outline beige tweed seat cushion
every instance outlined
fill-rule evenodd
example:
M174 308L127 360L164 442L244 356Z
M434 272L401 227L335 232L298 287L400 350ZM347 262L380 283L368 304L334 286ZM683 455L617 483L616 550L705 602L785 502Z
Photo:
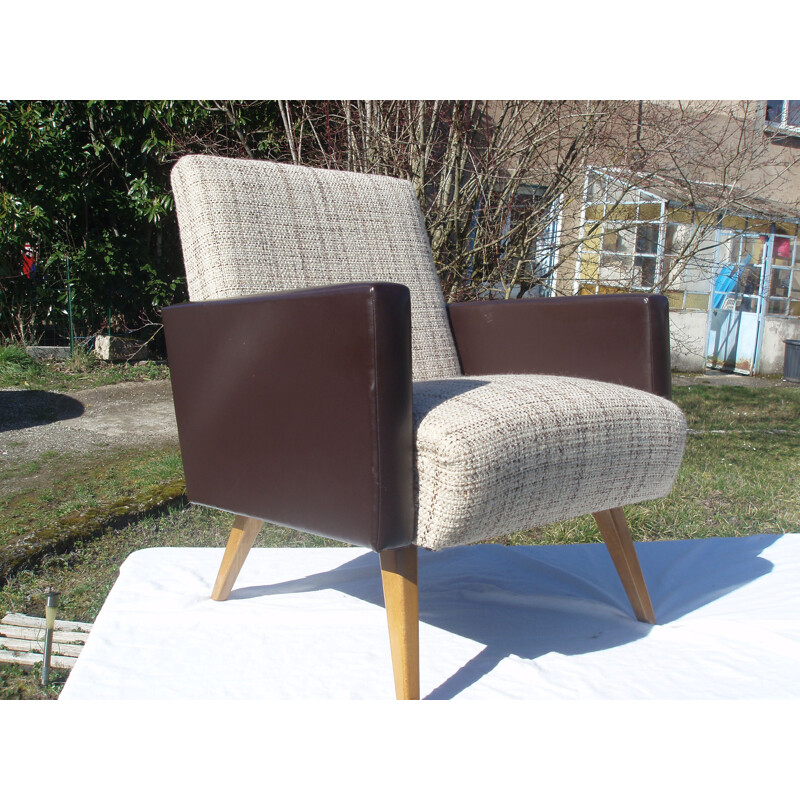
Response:
M661 397L632 388L584 379L541 375L500 375L415 382L414 387L414 423L416 444L417 544L434 550L498 536L590 513L665 496L673 485L681 461L686 435L685 419L677 406Z

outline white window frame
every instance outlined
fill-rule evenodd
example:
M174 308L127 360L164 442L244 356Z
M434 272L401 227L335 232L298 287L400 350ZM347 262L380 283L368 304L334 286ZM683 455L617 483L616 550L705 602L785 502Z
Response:
M622 183L623 191L638 191L640 200L623 205L638 205L644 203L662 203L662 213L660 219L640 220L630 221L632 231L637 224L659 224L659 237L656 258L656 273L654 286L662 278L668 255L665 251L668 217L666 200L652 193L632 185L627 187L611 172L598 167L589 167L586 174L580 220L582 233L575 264L573 284L573 294L578 295L584 287L592 287L595 293L599 291L599 271L602 267L602 243L598 252L598 280L592 282L581 278L582 261L584 254L584 238L587 224L599 224L599 236L604 237L607 223L614 224L614 220L603 220L597 223L586 219L590 181L602 179L603 190L601 198L593 200L592 205L600 203L608 204L607 188L610 182ZM771 248L776 235L790 240L793 254L800 253L800 231L795 235L776 232L774 223L762 256L760 285L753 294L747 296L764 302L767 316L797 318L800 314L792 313L792 302L791 290L795 276L800 274L800 260L795 261L796 254L790 260L790 265L774 265ZM740 263L741 257L734 263L723 259L723 244L732 237L752 238L766 236L762 232L753 230L747 217L744 229L721 228L724 215L721 211L714 233L715 241L712 273L709 277L710 283L709 293L694 291L687 287L671 290L673 295L682 294L680 309L675 305L670 306L677 310L689 310L687 303L689 294L708 294L708 311L713 310L715 290L714 282L721 267L730 264L735 265ZM770 295L772 269L781 269L788 273L789 293L784 297ZM783 312L769 312L770 300L783 301ZM637 285L633 282L636 275L634 271L631 284L631 291L655 291L649 287ZM706 313L705 309L693 308L691 310ZM664 292L670 296L670 289Z
M558 263L561 241L563 206L560 193L552 202L550 206L549 223L541 235L534 240L532 247L542 246L546 249L547 255L545 260L543 272L549 273L544 281L537 285L537 292L530 291L524 297L549 297L554 294L555 276ZM541 196L547 187L536 184L520 184L515 194L515 198L519 196ZM486 285L485 289L489 299L493 299L497 296L505 293L505 288L500 284ZM511 211L509 211L504 224L504 235L510 229L511 217ZM518 296L519 286L515 284L509 297L514 298ZM540 271L537 269L534 274Z
M780 100L782 104L780 121L772 120L767 120L768 103L772 101L765 101L764 106L764 119L765 128L770 131L785 132L791 135L800 136L800 125L792 125L788 123L789 105L790 102L800 102L800 101Z
M643 254L635 252L635 244L631 256L632 271L630 287L632 291L654 291L663 276L665 238L666 230L666 201L656 194L626 183L609 171L596 167L588 167L584 185L584 198L581 211L581 241L579 245L574 281L574 294L578 293L581 286L591 285L580 277L581 262L583 257L583 241L587 223L586 212L590 182L602 181L602 198L593 201L592 205L599 203L606 205L612 204L608 194L611 184L623 193L623 200L618 204L626 207L656 204L661 206L661 212L658 218L650 219L639 219L638 211L635 220L626 218L618 220L606 219L599 221L600 250L598 250L598 270L603 269L603 254L607 255L610 251L605 251L602 244L608 226L617 224L626 226L635 235L637 227L645 224L658 226L658 239L655 254ZM637 255L643 255L647 258L652 258L655 270L653 286L646 286L636 282L635 261ZM637 199L625 202L624 196L629 193L637 193ZM599 291L595 281L595 292Z

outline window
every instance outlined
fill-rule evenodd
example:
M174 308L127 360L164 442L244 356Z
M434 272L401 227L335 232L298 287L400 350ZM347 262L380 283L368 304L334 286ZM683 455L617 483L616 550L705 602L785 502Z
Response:
M649 192L633 187L623 187L617 178L598 168L590 168L586 186L582 240L576 264L574 290L576 294L598 294L625 291L662 291L669 299L671 309L707 311L711 308L730 308L754 312L763 307L768 315L800 316L800 226L797 222L720 213L710 215L690 213ZM790 113L782 105L775 113ZM800 117L799 101L795 113Z
M715 281L713 304L714 308L729 308L742 311L757 312L759 304L759 293L764 266L763 257L767 236L762 235L721 230L718 251L719 270Z
M561 198L557 197L548 203L546 187L522 183L507 206L498 245L492 255L494 260L487 258L484 262L483 275L489 278L481 283L480 296L488 298L530 296L547 297L552 294L558 260L558 253L561 223ZM474 249L482 208L480 204L475 212L469 236L469 249ZM476 269L477 257L468 264L468 276ZM484 269L488 262L489 270Z
M767 129L779 132L787 132L793 135L800 135L800 100L768 100L766 103L766 111L765 120Z
M529 240L527 251L520 261L519 283L521 288L527 284L533 284L528 291L529 296L549 296L552 288L553 276L557 263L558 238L560 214L560 204L558 199L549 205L545 205L543 199L545 188L533 185L521 185L513 201L504 228L504 232L528 220L528 224L533 223L535 227L540 229L535 238ZM514 296L520 293L516 290Z
M659 226L654 224L641 224L636 227L636 239L634 264L636 277L642 287L654 287L658 276L657 263L657 251L659 235Z
M766 295L766 315L800 316L800 247L795 236L781 235L753 235L737 233L721 245L720 250L725 257L720 259L721 267L715 286L714 307L722 307L727 297L733 309L754 312L758 310L758 294L760 290ZM765 286L761 290L762 273L766 267L769 275L763 278Z
M800 316L800 244L795 237L781 236L775 235L772 253L772 263L767 310L768 314Z
M626 186L611 176L591 169L586 191L585 225L579 281L579 292L597 292L639 290L652 291L662 277L663 251L662 243L664 204L663 200L645 191Z

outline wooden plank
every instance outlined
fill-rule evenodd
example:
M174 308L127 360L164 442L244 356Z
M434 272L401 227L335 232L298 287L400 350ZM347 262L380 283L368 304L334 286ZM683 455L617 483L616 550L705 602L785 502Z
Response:
M7 614L0 621L0 663L17 664L24 667L30 667L42 664L45 633L45 619L22 614ZM50 661L51 667L59 669L72 669L92 628L92 624L65 620L56 620L54 628L52 650Z
M34 666L42 663L43 655L36 653L19 653L12 651L8 651L0 650L0 663L7 663L18 664L24 666ZM51 656L51 667L62 669L71 669L77 660L77 658L65 656Z
M45 632L44 628L40 629L5 625L0 625L0 642L3 636L14 638L30 639L35 640L43 640ZM55 630L53 636L53 642L72 643L81 643L86 641L89 635L88 633L77 631L65 631Z
M41 628L45 628L45 618L35 617L23 614L9 613L0 620L0 624L7 625L15 625L24 627ZM88 623L56 619L55 624L55 630L91 632L92 624Z
M12 638L0 637L0 650L43 652L44 640L35 641L27 639ZM66 644L53 641L52 648L53 655L63 655L75 657L79 656L82 650L82 645L78 644Z

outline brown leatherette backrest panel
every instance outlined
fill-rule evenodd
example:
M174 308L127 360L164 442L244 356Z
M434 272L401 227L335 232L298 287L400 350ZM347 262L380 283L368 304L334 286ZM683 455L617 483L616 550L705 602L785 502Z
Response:
M579 297L461 303L447 306L464 375L529 373L567 375L624 384L669 398L671 394L668 299L660 295L608 295Z

